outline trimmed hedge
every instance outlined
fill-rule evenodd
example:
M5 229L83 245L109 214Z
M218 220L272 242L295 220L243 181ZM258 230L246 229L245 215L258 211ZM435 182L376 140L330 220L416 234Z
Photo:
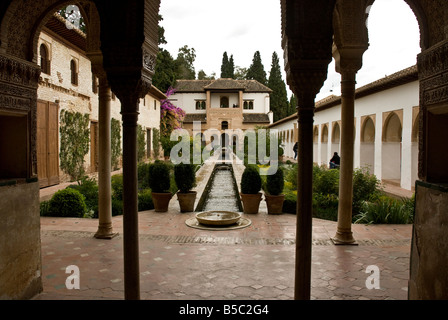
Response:
M157 160L149 166L148 175L148 184L152 191L158 193L169 192L171 187L170 172L168 165L164 162Z
M257 194L261 189L262 183L260 175L257 169L257 168L252 165L247 165L242 175L241 182L241 193L244 194Z
M268 175L266 179L266 191L271 195L278 195L282 194L284 187L284 181L285 183L284 177L283 170L280 166L275 173L271 175Z
M87 207L85 202L85 198L79 191L72 188L65 188L67 189L60 190L55 193L49 202L48 207L48 215L55 217L84 217L87 211Z

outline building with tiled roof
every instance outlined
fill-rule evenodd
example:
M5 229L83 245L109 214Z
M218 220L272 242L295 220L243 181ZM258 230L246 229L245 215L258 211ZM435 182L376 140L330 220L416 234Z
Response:
M170 98L171 102L178 107L182 108L186 112L186 116L183 123L184 128L192 134L194 122L201 125L201 133L208 129L216 129L220 131L240 129L244 131L248 129L253 129L258 126L267 126L273 122L273 116L270 110L270 94L272 90L266 86L255 80L238 80L227 78L221 78L214 80L178 80L175 89L175 93Z

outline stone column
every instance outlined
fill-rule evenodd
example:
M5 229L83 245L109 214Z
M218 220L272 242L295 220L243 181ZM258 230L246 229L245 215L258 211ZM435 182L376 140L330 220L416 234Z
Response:
M313 164L313 136L314 96L312 94L306 99L299 101L298 114L298 137L299 141L298 150L298 186L296 238L296 262L294 299L305 300L310 300L311 276L311 269L312 227L312 204Z
M123 240L124 265L125 297L126 300L140 300L139 258L139 243L138 220L138 202L137 171L137 135L138 105L138 98L122 102L123 149L123 188L125 191L123 194L123 231L124 235Z
M112 220L111 187L111 127L110 123L111 119L110 105L111 99L111 91L105 76L99 78L99 110L98 114L99 124L99 155L98 178L98 182L99 188L98 193L99 197L98 202L99 227L94 237L100 239L112 239L117 233L113 233Z
M353 181L354 123L354 115L356 75L355 71L342 72L341 91L341 156L339 191L338 222L336 235L332 239L335 244L355 244L356 242L351 231L352 217Z

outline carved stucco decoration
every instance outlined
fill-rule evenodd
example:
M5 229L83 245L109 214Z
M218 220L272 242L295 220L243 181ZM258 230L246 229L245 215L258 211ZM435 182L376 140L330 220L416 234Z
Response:
M146 95L150 90L153 76L155 71L155 66L158 47L158 13L160 2L159 0L147 0L143 2L139 1L127 2L125 6L117 5L113 7L108 7L109 11L107 17L101 21L101 29L109 32L102 32L101 41L103 52L103 64L112 90L122 102L122 112L132 112L137 111L132 109L138 108L138 99ZM122 27L116 25L117 19L122 19L124 15L124 19L131 20L126 31L127 37L122 36L124 31L116 29ZM144 24L144 30L138 27ZM130 107L132 110L125 110Z
M424 51L418 57L418 64L420 88L419 136L419 155L418 174L420 179L426 180L426 157L427 123L427 110L433 106L448 105L448 40L434 47Z
M328 66L332 58L332 38L333 34L332 21L332 17L335 1L327 1L323 0L313 1L303 1L281 0L282 24L282 44L284 51L285 70L287 75L287 82L300 101L300 99L314 99L315 95L319 92L327 76Z
M37 137L37 92L38 82L41 70L39 66L29 62L21 60L11 56L0 54L0 109L12 114L25 114L29 117L30 127L30 142L29 151L31 160L29 178L37 177L37 149L36 145Z

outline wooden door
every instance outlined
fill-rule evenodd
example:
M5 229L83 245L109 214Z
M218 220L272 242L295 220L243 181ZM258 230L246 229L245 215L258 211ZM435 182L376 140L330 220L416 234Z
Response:
M58 105L55 103L39 100L37 103L37 141L38 173L39 183L41 188L57 184L59 183L59 165L58 142L59 137L58 134Z

